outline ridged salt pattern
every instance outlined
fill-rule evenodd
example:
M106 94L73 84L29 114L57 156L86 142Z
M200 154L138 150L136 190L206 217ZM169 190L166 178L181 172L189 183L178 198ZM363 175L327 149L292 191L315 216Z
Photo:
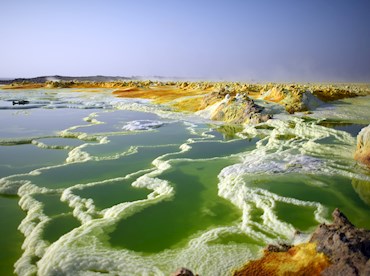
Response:
M329 221L331 211L339 204L357 226L369 227L368 216L370 208L361 198L364 189L356 189L358 181L370 182L370 176L352 160L357 139L348 132L320 125L320 119L307 120L304 115L289 116L284 113L259 125L247 125L231 139L209 120L210 112L198 115L175 113L160 106L155 106L143 100L115 99L108 89L92 94L67 90L45 90L1 92L0 104L3 126L1 131L0 144L7 159L1 159L0 193L19 195L18 204L27 214L18 228L25 237L22 248L23 254L15 264L15 271L20 275L92 275L99 272L114 275L168 275L179 267L187 267L201 275L226 275L246 262L257 257L264 246L277 240L292 243L305 241L307 233L320 223ZM326 114L327 119L340 117L344 112L348 122L359 123L370 119L365 103L352 116L346 112L352 99L332 104L329 110L317 110ZM16 92L18 98L26 98L39 106L32 109L15 110L8 109L8 101ZM18 161L12 154L21 154L23 149L35 160L32 166ZM138 233L149 233L169 247L162 248L160 242L141 237L148 244L140 244ZM163 225L156 226L137 219L142 217L160 221ZM12 123L27 121L18 129L12 128ZM37 158L46 151L50 152L50 158ZM163 235L170 227L174 237ZM43 115L53 119L53 123L47 123ZM129 236L120 237L120 229ZM297 230L302 231L301 235L295 235ZM39 126L31 131L33 125Z

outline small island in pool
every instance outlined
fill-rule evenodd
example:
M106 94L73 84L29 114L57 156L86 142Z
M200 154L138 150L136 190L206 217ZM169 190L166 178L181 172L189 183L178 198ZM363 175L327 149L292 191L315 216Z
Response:
M68 77L55 76L3 81L0 87L0 113L4 122L0 137L0 193L16 201L25 213L18 226L25 239L13 238L24 246L6 261L15 264L15 272L20 275L87 274L102 273L136 275L213 275L281 275L289 273L336 275L366 275L370 273L370 226L370 85L365 83L250 83L236 82L140 80L116 77ZM14 156L26 155L23 162ZM54 121L53 125L47 123L46 116Z

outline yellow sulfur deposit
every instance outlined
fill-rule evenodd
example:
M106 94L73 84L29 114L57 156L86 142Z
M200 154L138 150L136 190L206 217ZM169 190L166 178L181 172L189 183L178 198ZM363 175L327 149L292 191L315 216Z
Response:
M258 260L252 261L238 271L234 272L234 276L251 276L256 275L260 276L287 275L319 275L322 270L330 265L328 258L322 253L316 252L316 243L304 243L295 246L284 252L275 252L265 251L263 257Z

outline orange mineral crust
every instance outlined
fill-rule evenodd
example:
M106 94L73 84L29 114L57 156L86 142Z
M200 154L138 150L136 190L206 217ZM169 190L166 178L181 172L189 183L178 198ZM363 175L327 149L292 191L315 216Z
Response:
M285 252L271 252L266 250L262 258L248 263L248 264L239 270L234 272L234 276L247 276L255 275L261 276L284 275L320 275L321 271L330 265L330 262L326 256L322 253L316 252L316 243L303 243L305 244L300 244L291 248Z

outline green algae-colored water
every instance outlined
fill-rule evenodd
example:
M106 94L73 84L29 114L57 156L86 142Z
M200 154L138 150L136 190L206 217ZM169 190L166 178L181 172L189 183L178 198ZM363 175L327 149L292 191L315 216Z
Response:
M22 275L73 275L103 273L115 275L168 275L179 267L187 267L201 275L230 275L232 270L249 260L258 257L265 244L278 241L293 242L302 241L319 223L330 222L332 212L337 206L359 227L370 228L369 173L354 162L352 158L356 143L356 132L369 121L368 100L339 101L328 107L322 106L309 119L277 114L274 120L255 126L219 126L195 115L173 113L161 107L156 107L145 101L115 99L107 89L94 94L62 89L58 90L34 90L0 91L0 174L1 236L0 271L5 275L17 274ZM14 98L28 99L31 103L15 110L9 101ZM356 110L352 117L347 113L349 104L356 104ZM342 111L346 118L337 123ZM324 123L319 117L324 114L327 119ZM298 229L303 235L294 235Z
M1 235L0 242L2 250L0 250L0 261L1 273L4 275L12 275L14 270L13 266L17 259L21 257L22 253L21 247L24 239L23 235L17 230L18 226L21 222L25 215L20 209L18 205L18 198L11 196L0 196L0 202L1 210L0 214L1 230Z
M176 162L173 167L161 175L160 178L169 182L174 188L176 193L173 199L156 204L148 207L137 214L121 220L117 225L115 231L110 234L110 242L113 246L117 246L140 252L159 252L169 248L176 248L178 244L184 245L184 243L193 234L211 227L216 227L220 225L229 225L240 220L241 212L227 200L220 198L217 194L217 189L216 185L218 172L228 163L223 160L220 161L202 162Z

